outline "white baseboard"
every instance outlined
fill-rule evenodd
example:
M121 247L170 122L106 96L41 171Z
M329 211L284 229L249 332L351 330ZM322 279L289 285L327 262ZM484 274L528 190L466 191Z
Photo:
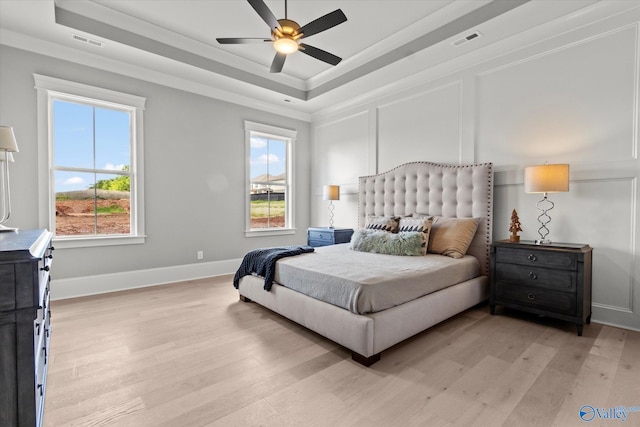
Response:
M237 259L185 265L107 274L63 279L51 279L51 300L58 300L125 290L145 287L230 274L234 274L242 260Z

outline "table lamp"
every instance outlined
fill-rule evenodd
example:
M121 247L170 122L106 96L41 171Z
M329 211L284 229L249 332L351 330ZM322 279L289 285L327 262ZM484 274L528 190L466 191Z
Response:
M545 164L534 166L526 167L524 173L524 184L526 193L544 193L543 199L537 202L536 206L541 212L537 219L541 225L538 230L540 239L535 240L535 244L550 244L552 240L546 239L549 232L547 225L551 220L548 212L554 207L554 203L549 200L547 196L548 193L565 192L569 191L569 164Z
M336 185L324 185L323 188L323 200L329 200L329 204L328 208L329 212L329 228L334 228L333 225L334 209L333 200L340 200L340 187Z

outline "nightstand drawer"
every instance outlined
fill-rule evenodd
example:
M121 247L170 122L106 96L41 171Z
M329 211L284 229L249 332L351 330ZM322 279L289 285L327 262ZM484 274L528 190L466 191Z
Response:
M333 245L334 244L330 241L326 240L308 240L308 241L307 245L313 247L317 247Z
M527 286L532 289L534 288L547 289L566 292L575 292L577 288L576 284L577 280L575 271L540 268L533 267L525 268L519 265L513 264L502 263L496 265L495 270L496 275L495 280L499 282L505 282Z
M510 302L526 308L527 307L536 308L545 311L550 311L571 316L576 316L576 298L574 294L538 289L527 286L522 286L510 284L495 283L495 297L507 305Z
M566 252L543 250L515 248L497 247L495 255L497 263L513 263L517 264L562 269L573 270L577 270L577 258L575 254Z
M308 230L308 239L311 243L311 241L321 242L325 242L324 244L334 244L334 234L332 231L312 230Z

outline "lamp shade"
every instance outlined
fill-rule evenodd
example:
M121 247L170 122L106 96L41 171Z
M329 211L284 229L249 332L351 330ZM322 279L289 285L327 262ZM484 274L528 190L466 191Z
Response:
M324 186L323 187L323 200L339 200L340 198L340 187L336 185L326 185Z
M14 133L12 127L0 126L0 150L8 152L19 152L18 148Z
M565 192L569 191L569 164L546 164L542 165L526 167L524 173L524 184L526 193L546 193Z

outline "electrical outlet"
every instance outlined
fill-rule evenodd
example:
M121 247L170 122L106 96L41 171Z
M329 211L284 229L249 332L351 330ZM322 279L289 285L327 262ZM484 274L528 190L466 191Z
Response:
M204 256L204 255L203 251L197 251L197 258L198 260L202 260Z

